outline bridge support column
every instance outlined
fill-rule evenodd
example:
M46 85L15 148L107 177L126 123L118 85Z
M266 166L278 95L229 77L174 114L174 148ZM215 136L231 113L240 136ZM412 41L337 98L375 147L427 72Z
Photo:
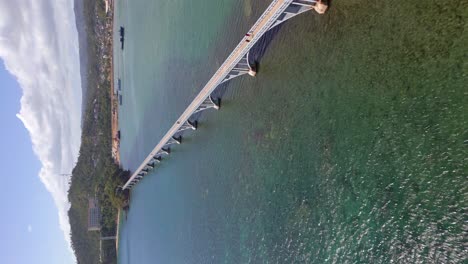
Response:
M249 53L247 53L247 54L240 59L240 60L227 75L223 80L221 83L225 82L234 78L237 77L241 76L245 74L249 74L250 76L255 77L257 73L250 63L249 58Z
M160 152L157 153L163 153L167 155L169 155L171 151L170 147L166 147L168 148L162 148Z
M147 164L144 169L148 171L149 171L154 169L154 165L151 164Z
M182 132L182 131L190 129L195 130L197 129L197 125L198 125L197 121L193 122L191 122L188 120L176 131L178 132Z
M170 148L163 148L157 152L156 155L160 160L160 156L164 154L165 155L169 155L170 151Z
M314 10L320 14L324 14L328 8L328 6L324 0L294 0L278 18L270 27L269 29L273 28L286 21L298 15L310 10Z
M255 77L257 73L255 68L250 64L249 58L250 50L243 59L245 59L247 67L249 68L248 74L253 77Z
M165 146L168 146L174 144L181 144L182 138L181 136L177 137L173 137L175 136L171 137L166 143Z
M219 109L219 104L220 100L218 99L216 104L213 99L210 94L210 96L205 99L205 101L193 112L195 113L211 108L213 108L217 110Z
M327 10L328 9L328 5L321 0L317 0L319 1L315 1L315 6L314 4L313 8L318 14L324 14Z
M161 157L160 156L156 156L154 157L153 157L151 161L153 165L157 163L160 163L161 161Z

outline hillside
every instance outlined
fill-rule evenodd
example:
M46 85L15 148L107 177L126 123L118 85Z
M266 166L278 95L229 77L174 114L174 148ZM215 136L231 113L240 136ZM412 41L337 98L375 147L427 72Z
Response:
M123 207L123 196L116 197L116 188L123 183L128 173L122 171L112 158L111 153L111 95L110 91L111 79L111 67L109 58L112 54L112 17L103 13L103 7L101 3L90 0L76 0L75 5L75 10L80 41L81 67L83 86L83 102L82 141L78 161L74 169L70 188L68 196L71 203L69 212L72 246L76 255L78 263L99 263L100 254L99 237L116 234L116 226L117 208ZM101 224L102 228L100 232L87 232L87 221L88 197L97 197L101 207L102 219ZM114 241L103 241L103 263L116 263L116 253Z

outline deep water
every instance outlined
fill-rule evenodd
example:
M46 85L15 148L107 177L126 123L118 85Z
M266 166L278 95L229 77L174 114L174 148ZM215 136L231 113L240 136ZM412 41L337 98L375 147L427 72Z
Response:
M468 157L468 100L466 50L466 27L468 5L466 1L406 1L334 0L325 16L309 12L294 18L265 36L252 53L252 58L259 63L258 77L238 77L214 92L222 99L222 109L206 111L199 118L199 130L185 134L183 144L173 148L172 152L153 173L144 178L132 191L131 209L122 222L119 255L120 263L467 263ZM267 0L128 1L117 0L116 28L124 24L126 31L125 51L115 48L116 78L122 78L123 102L120 112L122 162L125 168L135 169L165 133L269 4Z

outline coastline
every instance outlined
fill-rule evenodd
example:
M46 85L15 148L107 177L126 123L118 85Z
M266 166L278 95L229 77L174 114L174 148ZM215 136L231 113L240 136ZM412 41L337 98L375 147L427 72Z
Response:
M119 110L117 98L114 93L114 60L112 55L111 62L111 83L110 88L111 106L111 110L112 116L111 116L112 150L112 156L114 160L115 163L120 167L121 167L120 158L120 140L118 134L119 130L118 117L118 112ZM111 46L113 47L113 40Z
M111 119L112 147L112 156L116 164L121 168L120 157L120 139L118 134L119 130L118 118L119 108L118 99L116 95L115 97L114 90L115 83L114 72L114 53L113 55L114 47L114 40L112 37L111 42L111 48L112 52L110 57L111 61L110 77L111 77L110 93L111 103L111 111L112 115ZM113 3L111 7L112 9L112 18L111 16L112 23L112 31L111 33L113 37L114 32L114 26L115 3Z
M118 99L114 94L115 77L114 74L114 40L112 37L111 42L111 48L112 52L110 57L111 61L111 67L110 71L111 83L110 87L111 113L112 114L111 119L112 153L113 158L115 163L121 168L120 157L120 139L118 135L119 129L118 117L119 109ZM119 243L120 219L121 209L119 208L117 213L116 226L116 236L115 243L117 255L118 257ZM114 35L115 17L115 3L113 3L111 7L112 11L112 30L111 34Z
M80 35L80 52L82 65L84 69L96 69L94 70L79 70L86 72L82 77L84 90L86 90L86 95L83 99L84 108L82 118L82 138L78 160L73 169L73 174L68 193L70 208L68 212L71 230L70 235L74 252L79 263L99 263L99 258L105 263L115 263L117 256L118 243L119 215L119 210L124 202L122 195L118 195L114 190L120 185L125 173L120 167L119 138L118 128L119 130L118 99L113 91L117 92L118 85L114 77L118 79L118 57L114 60L114 47L116 48L116 56L119 56L118 46L114 46L115 22L113 20L119 17L114 15L114 0L106 0L106 9L101 1L95 2L77 0L76 5L76 22ZM99 200L101 224L100 232L90 232L88 219L90 214L88 200L83 198L93 196ZM103 244L99 237L111 240Z
M119 241L119 236L120 232L119 228L120 224L120 219L121 209L118 209L117 215L117 219L116 222L117 220L116 234L116 238L115 243L117 255L118 257Z

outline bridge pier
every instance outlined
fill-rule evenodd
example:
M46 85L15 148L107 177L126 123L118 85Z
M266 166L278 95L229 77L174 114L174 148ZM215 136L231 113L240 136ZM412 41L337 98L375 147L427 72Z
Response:
M223 83L237 77L241 76L245 74L249 74L250 76L255 77L257 73L250 63L249 58L249 53L247 53L247 54L240 59L240 60L232 69L221 82L222 83Z
M198 123L197 121L193 122L192 122L188 120L176 131L178 132L182 132L182 131L190 129L195 130L197 129Z
M165 149L164 146L161 150L161 152L167 155L169 155L171 151L170 147L166 147Z
M202 103L193 113L193 114L210 108L213 108L217 110L219 109L220 99L216 99L217 103L215 103L211 95L207 97Z
M182 139L182 137L180 136L176 138L177 137L172 136L165 144L164 146L169 146L173 144L180 144Z
M320 14L324 14L329 6L322 0L295 0L291 2L291 3L270 27L269 30L288 20L298 15L310 10L314 10Z
M165 155L169 155L170 153L170 148L163 148L157 152L156 155L157 156L159 157L164 154Z
M255 68L250 64L249 58L250 50L243 59L245 58L246 64L249 69L248 74L253 77L255 77L257 73Z
M156 163L160 163L161 161L161 157L159 156L155 156L151 161L153 165Z
M321 1L317 1L314 7L314 10L319 14L324 14L328 8L328 5L324 3Z

